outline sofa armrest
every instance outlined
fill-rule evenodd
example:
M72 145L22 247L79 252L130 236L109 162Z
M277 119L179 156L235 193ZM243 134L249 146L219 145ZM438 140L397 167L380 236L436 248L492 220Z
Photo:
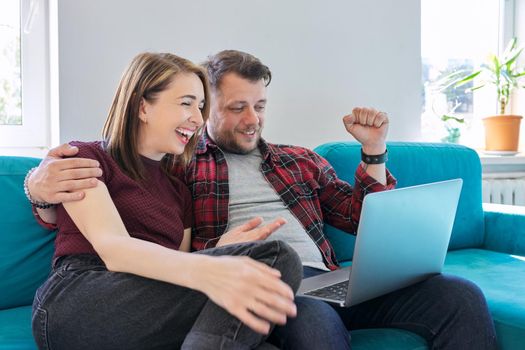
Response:
M485 233L484 248L495 251L518 255L525 256L525 207L496 204L483 203L485 227Z

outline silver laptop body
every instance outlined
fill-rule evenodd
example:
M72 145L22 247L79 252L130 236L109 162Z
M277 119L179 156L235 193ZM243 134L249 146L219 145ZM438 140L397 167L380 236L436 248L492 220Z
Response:
M462 179L444 181L368 194L364 199L355 247L352 266L304 279L297 294L327 301L344 307L348 307L416 283L441 272L444 263L453 225L462 185ZM324 288L321 292L316 290Z

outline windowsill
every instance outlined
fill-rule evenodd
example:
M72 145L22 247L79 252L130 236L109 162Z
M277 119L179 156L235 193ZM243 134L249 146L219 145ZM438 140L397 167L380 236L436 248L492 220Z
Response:
M41 158L45 157L48 151L48 148L25 147L0 147L0 156L11 156L30 157Z
M515 176L519 174L525 175L525 152L521 152L517 154L513 155L489 155L484 153L483 150L477 150L481 161L482 169L483 174L491 174L503 176L506 176L506 174L511 173Z

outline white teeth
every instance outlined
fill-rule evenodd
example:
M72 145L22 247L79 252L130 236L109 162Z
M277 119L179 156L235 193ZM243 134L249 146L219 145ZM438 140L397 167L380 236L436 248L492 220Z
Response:
M188 139L192 137L194 133L194 132L191 131L186 129L180 128L176 128L176 132L188 138Z

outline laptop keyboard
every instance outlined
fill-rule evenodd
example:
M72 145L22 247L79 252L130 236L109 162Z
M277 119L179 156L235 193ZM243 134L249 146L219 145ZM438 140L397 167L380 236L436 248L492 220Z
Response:
M331 285L314 290L304 293L306 295L320 297L334 300L343 301L346 299L347 292L349 281L348 280Z

